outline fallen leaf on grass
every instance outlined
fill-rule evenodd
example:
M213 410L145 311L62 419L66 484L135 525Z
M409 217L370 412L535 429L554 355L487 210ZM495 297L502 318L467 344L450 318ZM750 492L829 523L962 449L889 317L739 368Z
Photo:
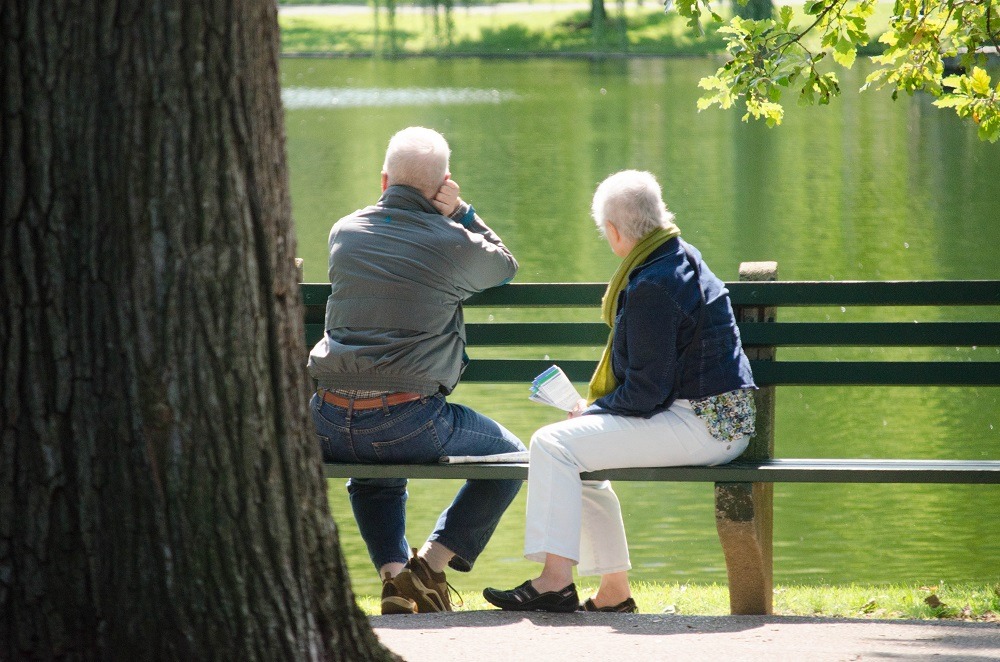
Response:
M932 594L923 600L929 606L934 609L942 608L946 606L945 603L941 602L936 594Z

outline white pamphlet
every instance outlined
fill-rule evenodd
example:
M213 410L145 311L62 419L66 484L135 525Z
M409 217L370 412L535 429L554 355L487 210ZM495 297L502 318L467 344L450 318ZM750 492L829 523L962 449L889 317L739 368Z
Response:
M535 378L531 385L529 399L567 411L573 410L582 397L559 366L553 365Z
M528 451L506 453L480 456L444 456L439 459L439 463L526 463L530 460Z

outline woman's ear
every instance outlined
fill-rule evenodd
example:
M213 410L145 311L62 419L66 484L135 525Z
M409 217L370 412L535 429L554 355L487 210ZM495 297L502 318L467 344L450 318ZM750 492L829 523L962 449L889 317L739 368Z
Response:
M620 242L621 238L620 233L615 225L610 221L605 221L605 233L609 240L612 244L616 244Z
M623 236L617 227L611 221L605 221L605 234L613 253L620 257L626 257L635 245L635 242L630 240Z

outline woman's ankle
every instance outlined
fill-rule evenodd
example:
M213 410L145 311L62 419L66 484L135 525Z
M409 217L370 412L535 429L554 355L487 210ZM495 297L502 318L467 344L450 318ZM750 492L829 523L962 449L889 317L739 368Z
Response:
M631 597L631 592L627 572L617 572L602 576L598 590L596 594L592 599L597 608L604 607L616 606Z
M600 591L591 598L594 605L598 608L617 606L631 597L630 591L626 591L622 592Z
M531 586L540 593L552 592L556 592L560 591L573 583L572 578L568 580L561 578L558 579L541 576L531 581Z
M539 577L531 581L531 586L541 593L553 591L559 591L573 584L573 569L574 561L568 558L548 553Z

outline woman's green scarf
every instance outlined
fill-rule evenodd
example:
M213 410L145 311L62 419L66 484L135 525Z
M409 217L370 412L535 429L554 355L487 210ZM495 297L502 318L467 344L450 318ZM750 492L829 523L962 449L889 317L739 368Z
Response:
M633 269L643 263L650 254L664 243L680 234L679 228L672 223L667 227L654 230L641 239L625 258L609 282L602 300L602 319L611 329L604 351L589 385L587 400L589 404L613 391L617 385L611 363L612 346L614 334L614 322L617 312L617 304L620 293L627 284L629 275Z

